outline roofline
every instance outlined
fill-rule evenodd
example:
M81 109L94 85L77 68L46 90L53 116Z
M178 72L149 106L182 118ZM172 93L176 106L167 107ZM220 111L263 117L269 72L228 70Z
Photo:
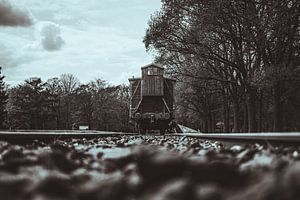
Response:
M127 79L130 81L136 80L140 80L142 78L138 77L134 78L136 77L132 78Z
M141 67L141 69L148 68L146 67L154 66L158 68L164 69L165 68L161 65L156 63L152 63Z

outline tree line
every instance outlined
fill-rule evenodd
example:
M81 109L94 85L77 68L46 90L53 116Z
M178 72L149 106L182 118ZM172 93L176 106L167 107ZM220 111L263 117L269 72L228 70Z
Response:
M162 8L151 16L144 39L144 43L148 51L152 51L156 57L156 61L162 63L168 67L168 73L179 81L177 85L178 115L179 121L200 129L204 132L215 132L221 125L224 132L290 131L300 131L300 31L300 1L296 0L191 0L162 0Z
M31 78L16 86L10 88L6 88L3 80L4 76L0 76L0 102L1 110L0 114L1 122L1 129L36 129L41 130L45 129L56 130L63 130L78 129L78 125L88 125L90 129L94 130L115 131L120 131L127 132L132 130L128 125L129 117L129 94L128 87L124 85L113 86L101 79L97 79L86 84L81 84L77 78L71 74L64 74L57 78L52 78L44 82L39 78Z

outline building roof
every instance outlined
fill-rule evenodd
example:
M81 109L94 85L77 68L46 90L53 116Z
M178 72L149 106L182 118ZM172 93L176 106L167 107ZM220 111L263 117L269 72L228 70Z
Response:
M139 77L135 77L127 79L130 81L134 81L142 79Z
M152 66L155 67L162 69L163 69L165 68L161 65L157 63L152 63L141 67L141 69L144 69Z

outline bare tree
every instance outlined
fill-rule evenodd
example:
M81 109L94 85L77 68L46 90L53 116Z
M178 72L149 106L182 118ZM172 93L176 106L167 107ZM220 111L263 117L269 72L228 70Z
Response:
M236 0L232 1L222 0L180 0L176 1L168 0L163 0L162 10L152 15L144 40L146 48L155 52L157 61L165 63L168 67L168 71L175 77L182 77L182 79L192 78L196 81L217 81L216 85L220 90L220 101L223 101L224 122L228 126L230 115L233 111L233 131L239 131L243 122L244 131L254 132L259 130L258 126L262 120L262 107L268 104L263 102L262 90L268 90L266 83L257 84L258 77L272 77L274 80L272 84L273 100L274 131L282 130L280 123L282 116L282 99L286 81L280 81L285 68L292 72L297 66L294 62L299 54L299 2L295 0L278 1L252 0ZM285 78L290 77L287 73Z

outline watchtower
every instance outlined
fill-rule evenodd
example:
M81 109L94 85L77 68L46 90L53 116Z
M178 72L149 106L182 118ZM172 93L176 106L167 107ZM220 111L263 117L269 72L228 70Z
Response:
M142 70L142 84L141 82L142 88L142 96L163 96L164 94L164 76L163 78L164 72L164 68L161 66L157 64L150 64L141 68Z

